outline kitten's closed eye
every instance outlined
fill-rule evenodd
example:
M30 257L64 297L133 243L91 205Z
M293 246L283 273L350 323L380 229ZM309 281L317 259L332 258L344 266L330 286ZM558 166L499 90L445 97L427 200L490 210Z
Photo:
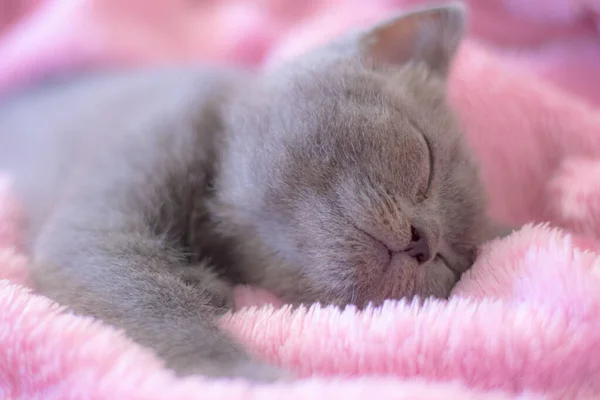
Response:
M417 201L421 202L427 198L430 193L432 182L434 175L434 160L432 148L431 144L428 138L424 134L420 133L425 143L426 147L427 156L426 169L426 183L423 190L418 193L417 197Z

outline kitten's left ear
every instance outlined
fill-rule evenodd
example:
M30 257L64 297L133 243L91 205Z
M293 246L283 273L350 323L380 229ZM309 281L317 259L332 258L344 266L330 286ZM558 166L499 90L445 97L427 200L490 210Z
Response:
M467 15L466 7L461 3L449 3L444 5L432 6L396 16L373 27L364 33L360 39L360 50L362 55L367 57L378 63L390 65L403 65L410 62L423 63L429 67L431 71L444 77L448 74L451 63L463 37L466 25Z

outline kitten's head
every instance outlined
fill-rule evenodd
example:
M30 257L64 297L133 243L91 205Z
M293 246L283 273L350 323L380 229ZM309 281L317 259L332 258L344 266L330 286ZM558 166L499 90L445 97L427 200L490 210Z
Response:
M252 267L260 283L289 301L363 305L368 302L379 303L384 299L419 296L446 297L462 272L472 265L485 223L483 195L477 172L445 97L448 71L464 30L465 12L460 5L448 5L414 12L393 18L365 31L351 34L265 74L259 84L233 104L228 115L232 133L219 180L220 212L228 231L235 229L244 243L241 251L262 255Z

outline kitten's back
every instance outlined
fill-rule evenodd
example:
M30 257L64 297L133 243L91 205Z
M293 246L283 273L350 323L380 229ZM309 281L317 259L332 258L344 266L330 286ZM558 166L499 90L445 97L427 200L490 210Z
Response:
M211 70L199 70L191 68L166 68L140 71L120 71L79 76L70 79L63 77L28 88L0 102L0 171L7 172L13 177L16 190L24 204L29 218L31 233L34 237L60 197L71 176L83 160L99 152L108 152L121 135L138 132L135 128L145 124L151 125L166 119L171 120L180 118L183 123L190 122L206 102L211 101L212 95L233 78L234 71L215 72Z

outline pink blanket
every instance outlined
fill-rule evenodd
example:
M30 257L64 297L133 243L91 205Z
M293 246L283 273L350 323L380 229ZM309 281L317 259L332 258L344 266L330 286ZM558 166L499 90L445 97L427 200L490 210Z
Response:
M465 275L448 301L428 301L424 306L393 301L380 308L362 312L316 307L291 313L288 309L258 308L242 310L223 319L221 323L259 355L307 379L291 383L267 385L173 377L150 352L135 345L117 331L86 318L62 314L57 306L27 290L27 259L19 251L20 208L11 196L9 178L0 179L0 279L0 322L0 399L291 399L476 399L537 398L570 399L600 398L600 136L600 38L598 32L600 0L473 0L471 39L462 48L452 78L451 97L479 159L492 200L492 214L507 222L532 223L507 238L488 243L471 271ZM134 0L42 1L0 0L0 95L47 74L62 70L184 61L219 61L261 66L296 53L352 25L371 21L413 1L376 0L372 1L332 0L297 2L290 0L173 2L169 0ZM240 304L260 304L270 299L247 288L239 288Z

